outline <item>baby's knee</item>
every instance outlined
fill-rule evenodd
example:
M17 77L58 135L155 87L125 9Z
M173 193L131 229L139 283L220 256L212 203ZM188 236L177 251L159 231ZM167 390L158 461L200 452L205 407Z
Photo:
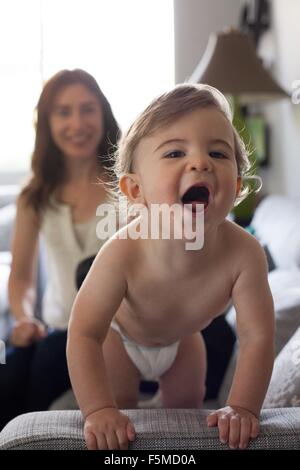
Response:
M121 394L119 394L115 396L115 400L118 408L121 409L133 409L137 408L138 398L139 397Z
M185 403L182 407L185 408L195 408L197 409L202 408L205 395L206 391L206 387L205 384L200 384L195 388L190 390L183 398Z
M182 408L192 408L199 409L203 407L203 403L205 394L205 386L202 391L201 389L197 394L186 397L186 399L182 405Z
M196 408L202 408L206 392L206 388L205 384L203 384L200 389L199 396L198 394L197 404Z

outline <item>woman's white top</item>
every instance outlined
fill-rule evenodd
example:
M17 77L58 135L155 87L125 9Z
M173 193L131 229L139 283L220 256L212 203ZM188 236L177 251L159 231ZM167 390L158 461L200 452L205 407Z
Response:
M71 206L52 200L55 211L50 207L45 210L42 217L41 230L41 234L46 254L46 261L47 281L46 288L42 303L42 313L43 319L47 325L56 329L66 329L67 327L73 303L77 292L76 283L76 270L79 263L85 259L97 254L97 253L105 241L99 239L96 234L96 227L101 217L96 216L84 223L80 224L74 224L72 220Z

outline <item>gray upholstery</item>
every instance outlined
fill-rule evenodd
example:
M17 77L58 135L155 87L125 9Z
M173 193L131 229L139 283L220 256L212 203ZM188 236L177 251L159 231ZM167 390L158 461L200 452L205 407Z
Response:
M227 445L219 443L217 428L208 428L205 421L209 410L179 410L159 409L125 410L124 412L131 418L135 426L137 437L131 446L132 450L142 449L161 450L188 449L228 449ZM6 425L0 434L0 450L9 449L41 449L62 450L85 449L83 434L83 421L79 411L68 410L70 411L53 411L29 413L19 416ZM300 408L279 408L262 410L261 421L261 432L257 439L250 442L249 449L300 449Z

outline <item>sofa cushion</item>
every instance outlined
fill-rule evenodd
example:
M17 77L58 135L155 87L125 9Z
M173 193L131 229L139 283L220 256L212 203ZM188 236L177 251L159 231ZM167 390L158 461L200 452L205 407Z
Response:
M129 447L133 450L146 449L152 450L203 449L209 450L218 449L228 449L227 445L220 442L217 428L209 428L206 424L206 417L209 412L208 410L194 410L146 409L142 410L124 410L134 424L137 436L135 441ZM7 424L0 434L0 450L11 449L19 450L32 449L47 449L51 450L60 449L86 449L83 437L83 422L80 411L69 411L56 411L38 412L21 415ZM261 418L261 431L258 437L250 442L249 449L300 449L300 408L284 408L278 409L263 410Z
M282 349L289 341L299 326L300 318L300 304L280 309L275 308L276 331L275 340L275 358L279 354ZM219 391L218 400L220 406L224 406L228 397L236 367L238 348L238 342L236 342L235 347L225 374ZM228 313L228 321L235 329L235 311L233 306ZM288 292L287 297L288 299Z
M300 269L295 268L286 270L282 269L273 270L269 275L269 282L274 302L275 317L276 325L275 348L275 353L276 357L282 349L288 342L297 329L300 324Z
M282 268L288 268L294 266L300 267L300 198L294 198L286 196L276 195L271 195L262 200L262 201L256 209L251 224L255 232L255 236L260 240L261 244L267 246L277 267Z
M271 381L264 403L265 408L285 407L296 406L300 407L300 327L299 327L286 346L282 350L275 361Z
M289 269L276 269L269 273L268 278L270 287L274 302L275 318L276 322L275 355L277 356L281 350L286 344L297 329L300 323L300 269L296 268ZM228 312L226 318L228 322L235 331L236 328L236 313L233 306Z

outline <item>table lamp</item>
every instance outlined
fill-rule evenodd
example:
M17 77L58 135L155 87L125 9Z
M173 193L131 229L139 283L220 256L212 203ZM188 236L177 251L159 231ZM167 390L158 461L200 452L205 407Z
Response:
M267 100L281 98L289 96L275 81L267 70L263 67L262 60L257 56L255 48L249 37L237 29L232 28L219 33L211 35L206 49L202 58L189 80L192 83L206 83L215 87L225 94L229 94L238 98L240 104L247 104Z

